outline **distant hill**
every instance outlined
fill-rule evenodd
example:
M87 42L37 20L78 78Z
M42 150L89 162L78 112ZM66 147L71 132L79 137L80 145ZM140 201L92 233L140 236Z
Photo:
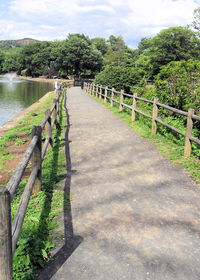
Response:
M22 47L22 46L36 42L37 42L37 40L29 38L23 38L25 39L13 40L1 40L0 43L0 49L4 50L8 50L10 49Z

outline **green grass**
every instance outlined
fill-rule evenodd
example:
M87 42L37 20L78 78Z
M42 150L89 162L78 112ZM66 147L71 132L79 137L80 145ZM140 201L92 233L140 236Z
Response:
M182 136L176 138L176 136L172 137L172 133L169 132L165 134L163 133L159 133L159 131L162 132L162 128L158 124L158 132L155 136L151 132L151 120L147 119L146 117L140 116L136 113L136 121L132 122L131 119L131 111L125 108L121 113L119 110L119 105L114 103L114 107L110 107L110 103L104 103L103 99L100 99L94 96L92 96L95 100L102 104L108 109L115 115L124 121L131 129L131 130L135 132L146 139L154 143L156 148L162 153L164 157L170 160L178 167L186 169L190 176L195 180L197 184L200 184L200 162L198 158L199 154L195 157L194 153L197 152L199 153L199 148L193 151L193 155L189 158L183 158L184 152L184 140Z
M63 188L57 185L62 179L61 172L66 171L65 156L63 149L64 140L63 137L66 122L65 117L65 113L63 107L63 96L61 101L59 117L57 119L57 124L53 131L52 140L53 138L53 147L48 149L48 150L42 165L42 190L36 195L32 195L28 206L22 229L13 260L13 279L18 280L25 280L35 279L35 273L37 269L43 267L45 263L51 256L51 251L54 247L53 238L54 229L58 226L58 222L54 222L54 217L58 216L59 213L63 211L64 203L66 203L66 199L64 199ZM15 145L21 145L20 135L30 135L32 130L32 125L39 125L43 119L45 110L51 108L54 94L50 94L46 100L34 111L38 115L33 117L31 112L27 115L12 129L7 132L1 139L1 147L3 147L4 158L1 157L0 164L3 165L9 156L7 145L10 141L16 141ZM26 177L20 184L12 203L12 219L13 219L18 207L21 196L28 179Z
M3 172L3 167L4 167L7 161L13 158L14 157L10 156L10 152L8 146L10 142L14 141L16 146L24 144L26 140L22 140L21 141L20 136L27 135L31 137L32 129L33 125L40 125L44 117L45 110L51 108L52 104L52 102L55 97L54 93L52 91L52 93L48 95L46 99L38 106L32 111L29 113L11 129L7 131L5 135L4 136L0 138L0 168ZM32 116L32 112L37 113L37 116Z

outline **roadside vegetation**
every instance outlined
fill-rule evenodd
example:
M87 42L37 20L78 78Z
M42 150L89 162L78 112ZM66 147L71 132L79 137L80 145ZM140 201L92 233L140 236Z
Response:
M54 221L54 217L58 215L63 209L63 188L57 184L62 181L62 171L66 170L65 163L65 157L63 149L64 142L64 138L63 134L64 130L64 126L66 122L63 108L61 103L60 108L60 113L57 119L58 123L57 127L53 131L53 148L50 147L43 162L42 181L42 190L36 195L32 195L28 207L20 237L13 261L13 277L15 280L24 279L24 280L35 279L35 274L37 269L43 267L45 262L50 258L50 251L54 248L53 237L53 230L58 224ZM34 111L37 115L32 116L33 111L27 115L12 129L7 132L0 140L1 151L0 160L0 167L9 166L9 160L13 160L12 156L10 156L13 150L9 148L10 144L20 146L26 144L20 139L26 135L26 139L30 138L33 125L39 125L43 119L45 110L50 108L52 105L52 101L55 96L52 92ZM18 206L20 198L27 180L27 176L30 170L26 170L26 175L21 182L18 189L12 204L12 219ZM3 171L12 173L14 170L5 170Z

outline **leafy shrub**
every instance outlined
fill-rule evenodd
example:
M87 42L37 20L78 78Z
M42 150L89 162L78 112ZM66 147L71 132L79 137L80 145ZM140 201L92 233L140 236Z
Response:
M135 68L121 67L114 67L108 66L102 71L96 75L95 80L95 84L104 85L102 86L107 86L110 88L114 87L117 91L122 89L127 93L131 92L130 91L132 86L138 84L142 86L144 82L141 77L139 72Z
M200 62L197 60L193 60L191 59L187 61L171 62L167 65L162 67L160 73L156 76L155 81L155 85L156 89L160 102L164 103L182 110L187 110L190 108L195 108L196 113L200 113Z

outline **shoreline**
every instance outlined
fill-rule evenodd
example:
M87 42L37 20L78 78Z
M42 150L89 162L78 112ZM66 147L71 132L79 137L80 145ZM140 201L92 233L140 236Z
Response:
M53 92L54 91L49 91L51 92L48 92L37 101L25 109L20 112L11 119L4 124L0 127L0 138L10 129L14 127L25 115L31 111L45 99L49 94Z
M51 92L48 92L37 101L25 109L20 112L0 127L0 138L10 129L14 127L24 116L32 110L49 95L49 94L54 91L49 91ZM41 82L55 83L57 81L55 80L62 82L70 83L74 80L60 79L50 79L42 77L35 78L29 77L27 77L17 76L21 79L32 81ZM0 75L0 76L4 76L2 75Z
M57 81L60 82L58 81L63 82L70 83L74 80L72 79L63 79L65 78L57 79L50 78L40 77L35 78L31 77L27 77L19 76L20 79L28 80L33 81L45 82L54 83Z

